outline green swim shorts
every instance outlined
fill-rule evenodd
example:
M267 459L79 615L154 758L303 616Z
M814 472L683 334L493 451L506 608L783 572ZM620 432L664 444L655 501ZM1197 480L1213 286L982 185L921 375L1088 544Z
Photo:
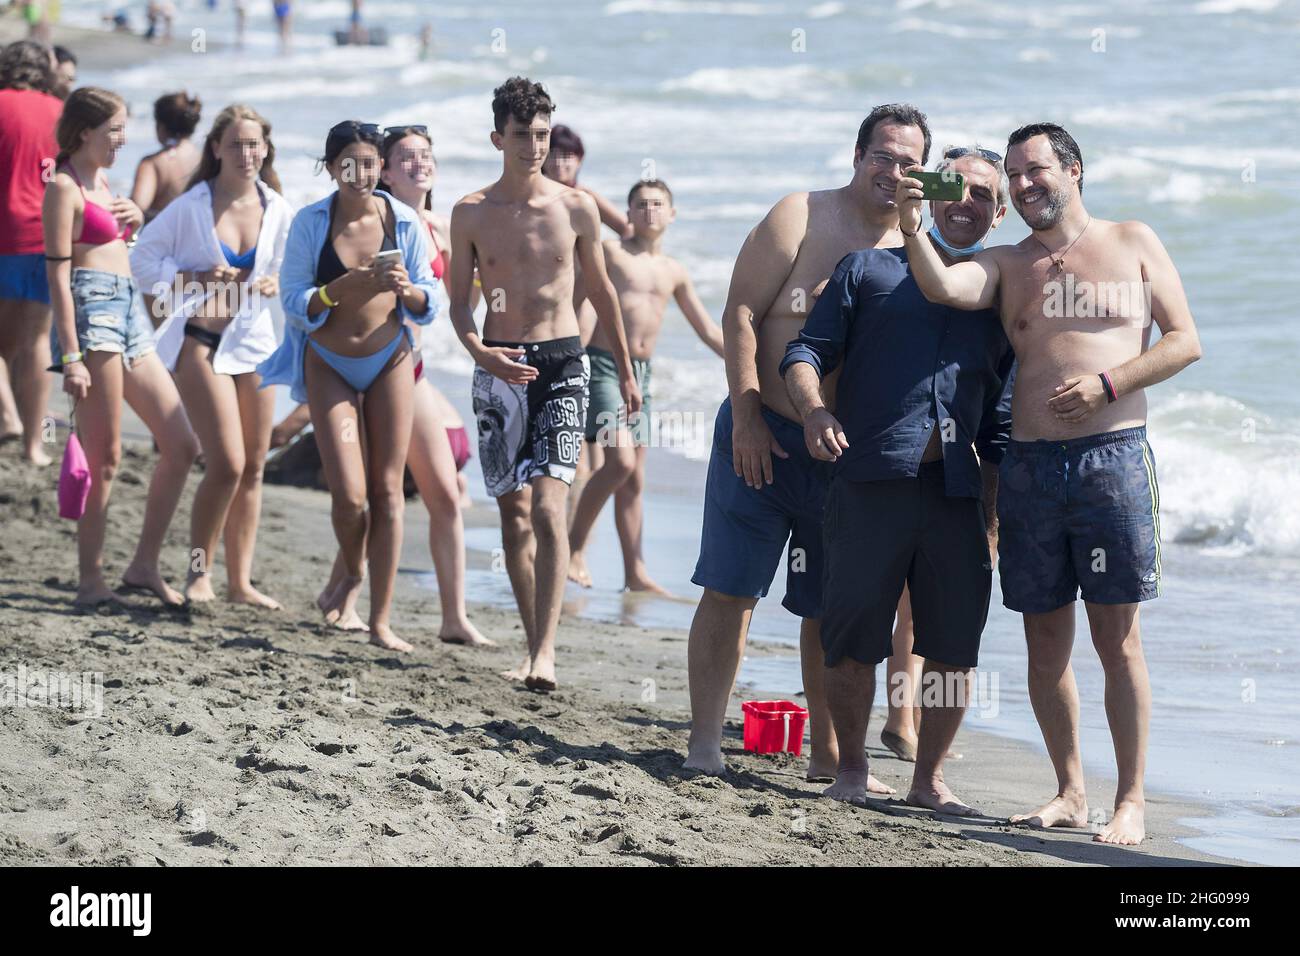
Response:
M613 354L606 350L588 346L586 350L591 367L590 392L585 434L587 441L598 441L603 447L614 444L620 419L625 414L619 387L618 369ZM629 424L633 442L638 445L648 445L650 440L651 363L649 359L633 359L634 373L643 398L642 410Z

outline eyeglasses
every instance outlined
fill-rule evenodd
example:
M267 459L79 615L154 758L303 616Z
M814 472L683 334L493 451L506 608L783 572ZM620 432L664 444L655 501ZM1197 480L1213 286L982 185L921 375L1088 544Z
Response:
M948 146L943 150L943 157L950 160L973 154L977 155L989 162L994 164L1001 163L1003 158L999 153L982 147Z

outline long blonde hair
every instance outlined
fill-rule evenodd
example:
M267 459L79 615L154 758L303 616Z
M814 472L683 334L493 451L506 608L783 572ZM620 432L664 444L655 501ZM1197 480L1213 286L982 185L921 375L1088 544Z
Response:
M223 109L216 117L204 141L200 163L186 188L191 188L199 183L215 179L221 171L221 161L217 158L216 150L227 128L233 123L246 120L259 124L267 147L266 156L259 171L260 179L278 193L282 192L280 180L273 167L275 151L271 136L271 124L252 107L240 104L233 104Z

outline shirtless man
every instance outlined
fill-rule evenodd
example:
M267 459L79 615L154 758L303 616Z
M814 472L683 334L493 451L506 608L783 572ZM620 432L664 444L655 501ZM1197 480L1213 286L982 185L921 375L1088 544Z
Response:
M828 781L834 778L840 757L826 707L820 625L822 613L822 511L829 466L808 454L798 411L792 405L779 371L788 343L797 336L816 299L840 260L853 250L900 246L895 191L901 168L878 157L927 157L931 138L923 114L910 105L890 104L873 109L861 125L856 141L851 182L838 189L790 194L779 201L746 239L735 265L723 318L729 396L718 411L706 488L701 554L692 581L705 588L691 626L688 655L692 724L686 767L721 775L725 770L721 750L723 718L738 671L753 607L767 591L789 538L788 586L783 605L802 619L800 638L804 686L810 712L812 750L807 779ZM824 384L827 405L833 408L833 375ZM871 792L893 792L871 777L868 782Z
M496 182L459 200L451 218L450 316L457 333L474 360L473 403L478 425L480 458L488 493L498 501L507 569L528 640L528 652L522 664L505 675L536 691L556 688L554 645L569 558L565 514L585 422L589 368L573 307L575 263L579 263L619 371L621 396L633 415L642 407L614 290L606 274L597 208L591 197L546 177L540 171L548 149L553 103L541 85L516 76L494 90L492 143L503 156L503 174ZM488 307L482 339L475 327L470 303L475 265Z
M622 550L626 590L668 593L650 577L642 556L642 496L647 448L651 433L650 404L651 356L663 325L669 300L673 299L702 341L721 357L723 353L723 330L711 320L682 263L662 253L662 236L675 217L671 191L661 180L644 180L633 186L628 196L628 217L634 230L631 238L604 242L606 263L618 297L627 339L643 401L642 409L635 422L621 417L616 365L604 331L596 327L586 351L592 368L585 438L588 443L598 443L604 452L602 465L581 491L570 528L569 579L589 588L592 583L583 554L593 527L609 495L614 494L616 526Z
M1092 218L1082 203L1083 161L1078 144L1061 126L1042 122L1012 132L1005 163L1014 207L1032 231L1024 241L979 252L972 260L946 266L918 229L921 219L919 181L907 177L898 184L898 201L910 266L927 299L961 309L997 308L1020 365L1012 403L1012 435L1000 468L998 507L1000 572L1005 606L1023 613L1028 652L1028 692L1058 779L1058 795L1041 807L1010 819L1039 826L1085 827L1089 819L1078 740L1078 695L1070 663L1077 595L1082 592L1093 641L1106 675L1106 708L1120 777L1113 818L1094 838L1097 842L1132 845L1145 838L1143 781L1150 706L1150 687L1139 632L1138 603L1158 596L1160 576L1159 516L1154 460L1145 432L1146 387L1164 381L1201 357L1198 337L1178 273L1156 234L1141 221L1111 222ZM1163 335L1150 346L1152 320Z

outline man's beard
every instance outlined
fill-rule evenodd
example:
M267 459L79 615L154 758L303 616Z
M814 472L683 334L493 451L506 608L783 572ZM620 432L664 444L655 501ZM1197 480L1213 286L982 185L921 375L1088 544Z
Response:
M1068 191L1063 187L1059 187L1047 193L1043 200L1032 210L1027 209L1022 203L1018 204L1017 209L1025 223L1034 231L1048 230L1057 225L1063 217L1069 202Z

